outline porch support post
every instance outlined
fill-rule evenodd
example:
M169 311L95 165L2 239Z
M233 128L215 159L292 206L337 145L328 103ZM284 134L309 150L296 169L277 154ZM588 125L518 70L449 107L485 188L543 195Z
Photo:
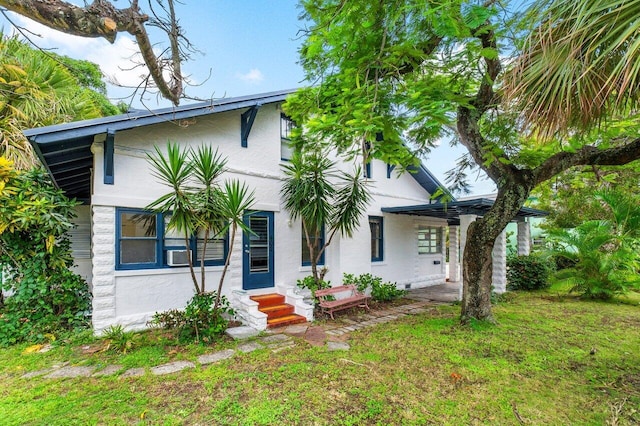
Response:
M497 293L502 293L506 292L506 230L505 228L496 239L492 253L492 277L493 291Z
M458 282L460 279L459 248L459 243L460 243L458 234L459 230L459 226L451 225L449 228L449 282Z
M530 223L526 221L517 222L517 255L529 255L531 246Z
M468 229L471 223L477 219L478 215L459 215L460 221L460 252L462 255L460 261L460 268L459 273L461 278L463 275L464 253L466 242ZM462 284L459 289L459 300L462 300L463 288Z

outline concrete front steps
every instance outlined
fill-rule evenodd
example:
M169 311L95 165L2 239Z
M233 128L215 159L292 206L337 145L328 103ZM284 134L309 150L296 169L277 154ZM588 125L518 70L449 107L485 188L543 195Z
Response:
M258 310L266 314L267 316L267 328L272 328L289 325L307 322L306 318L294 313L295 307L289 304L285 303L285 296L276 293L264 294L266 295L251 296L250 299L258 303Z

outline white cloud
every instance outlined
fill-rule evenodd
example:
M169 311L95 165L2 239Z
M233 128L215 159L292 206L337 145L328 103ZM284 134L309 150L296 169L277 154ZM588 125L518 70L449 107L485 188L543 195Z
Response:
M56 53L78 59L88 60L99 65L108 80L114 80L125 86L137 86L142 80L141 75L145 73L145 69L139 68L134 68L136 62L142 62L135 41L126 34L120 33L113 44L102 38L90 38L74 36L57 31L18 15L14 15L14 21L32 33L39 36L30 36L31 41L41 48L46 49L51 49Z
M237 76L240 80L244 81L250 84L257 84L261 83L264 79L264 75L262 73L259 69L251 69L250 71L244 74L239 73Z

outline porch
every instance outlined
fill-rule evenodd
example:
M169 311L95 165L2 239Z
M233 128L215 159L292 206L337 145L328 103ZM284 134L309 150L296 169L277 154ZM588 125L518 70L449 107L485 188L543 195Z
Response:
M452 301L462 299L462 268L463 262L462 255L465 249L467 233L470 224L478 218L483 216L493 206L494 200L490 198L476 198L444 203L438 202L419 205L381 208L384 213L437 218L447 220L449 234L448 280L446 284L433 286L428 288L415 290L410 293L418 300ZM522 255L529 255L531 247L531 231L529 218L546 216L548 212L523 206L513 219L517 224L517 254ZM502 293L506 291L506 256L507 250L506 229L496 239L493 251L493 286L495 292ZM453 297L457 289L457 298Z

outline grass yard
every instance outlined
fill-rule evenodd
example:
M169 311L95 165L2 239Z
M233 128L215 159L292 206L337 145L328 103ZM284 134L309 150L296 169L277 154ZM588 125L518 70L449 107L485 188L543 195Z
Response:
M59 346L46 353L24 353L26 346L0 350L0 425L136 424L309 425L423 425L427 424L554 425L621 425L640 424L640 294L620 303L588 302L549 292L534 294L510 294L494 308L499 325L478 324L468 327L458 327L459 306L446 306L349 334L350 350L330 352L324 347L311 347L300 339L294 347L275 353L265 348L207 366L159 377L150 374L137 378L22 379L24 372L44 368L66 360L78 365L116 363L128 367L147 367L178 359L194 360L198 354L235 347L236 342L224 341L213 347L192 346L184 348L172 346L161 336L149 332L139 337L138 348L124 355L102 353L83 354L80 346Z

